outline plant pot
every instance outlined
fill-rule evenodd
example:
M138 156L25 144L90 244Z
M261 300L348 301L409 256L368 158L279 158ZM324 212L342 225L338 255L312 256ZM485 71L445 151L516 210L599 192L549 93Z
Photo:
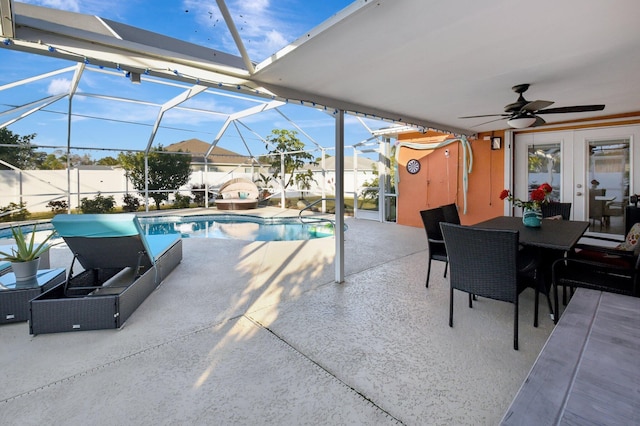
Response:
M524 208L522 220L524 225L528 227L540 227L542 222L542 217L543 217L541 209L532 208Z
M24 262L12 262L11 265L16 281L16 288L32 287L37 286L37 274L40 262L40 257L30 261Z

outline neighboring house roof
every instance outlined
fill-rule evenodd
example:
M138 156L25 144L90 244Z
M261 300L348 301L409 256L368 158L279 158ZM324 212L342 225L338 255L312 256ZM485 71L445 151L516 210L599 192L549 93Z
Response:
M376 166L376 162L368 158L364 157L357 157L357 168L362 171L375 170ZM354 170L354 157L350 156L344 156L344 170ZM325 170L335 170L335 157L326 157L325 162ZM306 165L303 169L318 170L322 170L322 163L318 160L318 165L314 166Z
M175 152L181 150L192 154L192 161L196 163L204 163L204 156L209 149L211 144L198 139L191 139L178 142L165 147L165 150ZM242 155L232 151L216 146L208 157L208 162L215 164L251 164L251 157Z

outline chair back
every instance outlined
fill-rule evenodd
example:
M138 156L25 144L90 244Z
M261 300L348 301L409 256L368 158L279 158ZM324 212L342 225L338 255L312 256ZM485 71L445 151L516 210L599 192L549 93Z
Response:
M625 206L624 220L625 230L624 234L627 235L635 223L640 222L640 207L630 206Z
M430 248L433 242L442 241L442 234L440 226L440 222L445 222L445 216L442 208L438 207L437 208L429 209L420 211L420 213L429 244Z
M544 218L552 217L560 215L563 220L570 220L570 215L572 203L550 202L541 205L541 209L543 217Z
M451 287L478 296L515 303L518 297L517 266L517 260L519 244L519 231L484 229L445 223L440 224L449 258L450 278Z
M445 222L450 223L457 224L461 224L460 218L459 214L458 209L455 203L444 205L440 207L443 211L445 219Z
M65 241L71 251L77 256L78 260L85 269L137 267L142 266L149 269L155 262L152 256L153 251L149 246L135 214L125 213L121 214L88 214L74 215L60 214L55 216L51 221L56 231Z
M600 221L604 213L604 208L605 202L602 200L596 200L595 197L598 196L604 196L606 192L606 189L589 189L589 217Z

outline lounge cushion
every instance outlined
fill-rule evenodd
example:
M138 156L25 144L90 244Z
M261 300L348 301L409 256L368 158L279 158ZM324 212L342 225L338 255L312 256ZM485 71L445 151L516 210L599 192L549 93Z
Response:
M80 238L97 239L131 237L139 238L152 264L181 237L177 234L155 235L145 235L136 215L131 213L121 214L86 214L70 215L66 214L56 215L52 220L52 224L61 237L68 239ZM90 263L99 265L102 259L92 259ZM133 260L137 257L134 251L129 257ZM91 255L87 250L82 254ZM108 244L106 239L103 244ZM131 246L133 251L136 246Z
M620 250L632 251L635 249L639 239L640 239L640 223L635 223L630 230L627 235L624 242L617 246L616 248Z

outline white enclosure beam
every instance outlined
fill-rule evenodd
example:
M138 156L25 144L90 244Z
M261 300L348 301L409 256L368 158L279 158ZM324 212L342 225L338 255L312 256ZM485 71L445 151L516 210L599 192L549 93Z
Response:
M66 153L67 159L67 200L68 206L72 206L71 199L71 157L70 153L71 149L72 110L73 102L73 98L77 90L80 80L85 68L85 63L77 63L75 67L75 71L69 87L68 98L67 125L67 149ZM71 208L69 208L67 213L71 214ZM78 198L79 196L79 189L78 191Z
M29 83L60 74L72 71L76 69L76 65L68 67L58 70L46 73L20 80L0 86L0 91L1 91Z
M253 64L250 59L239 33L231 16L224 0L216 0L219 8L223 16L229 30L232 36L241 55L244 64L248 71L250 75L254 73L255 69Z
M167 102L162 106L154 124L147 146L145 152L146 156L150 150L158 130L160 123L165 112L170 109L201 93L208 88L205 86L195 85Z
M35 101L25 105L0 113L0 118L4 115L8 115L26 109L35 105L36 106L22 113L18 116L6 122L0 124L0 128L6 127L26 117L67 96L67 94L62 94L60 95L52 96L48 98Z
M301 133L305 136L318 148L322 149L323 147L319 144L309 135L299 126L292 120L285 115L279 108L275 110Z
M267 103L255 106L233 114L228 117L223 126L209 148L205 155L205 159L209 156L221 138L231 122L249 116L265 111L275 108L284 104L284 102L278 101L272 101Z
M0 35L3 37L11 38L15 37L15 25L13 9L12 0L0 0Z

